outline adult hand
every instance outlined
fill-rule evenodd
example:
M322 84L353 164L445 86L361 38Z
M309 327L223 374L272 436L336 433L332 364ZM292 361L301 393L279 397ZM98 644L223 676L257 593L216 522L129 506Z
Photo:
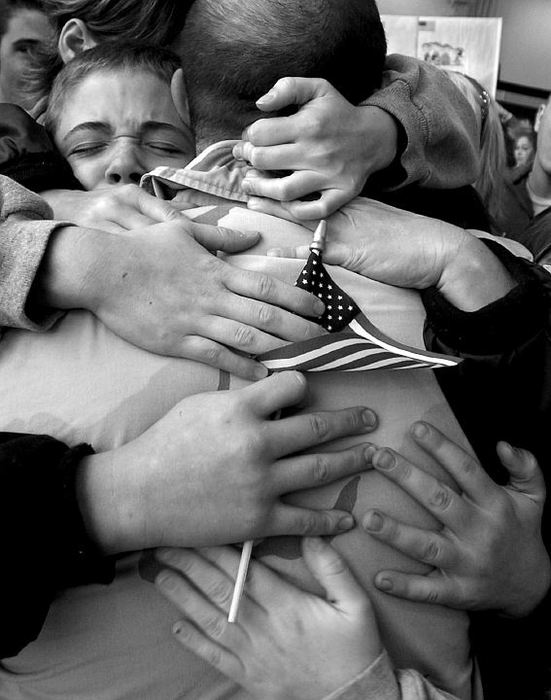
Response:
M292 174L276 178L264 176L256 170L250 173L243 182L243 189L250 194L284 201L283 207L292 215L301 220L324 218L358 194L371 174L388 166L394 159L397 149L397 127L392 117L377 107L355 106L350 103L325 80L305 78L283 78L265 95L257 101L258 108L265 112L275 112L293 105L298 106L298 111L290 116L258 120L245 130L242 141L234 147L234 157L248 161L256 169L275 171L280 170L292 170ZM319 192L320 198L313 201L300 201L303 197ZM262 210L263 202L255 199L255 210Z
M514 282L494 254L478 238L467 231L438 220L409 213L384 204L363 198L357 198L345 208L329 217L327 242L323 257L326 263L338 265L375 280L401 287L420 289L436 286L447 299L459 309L473 311L500 298L513 288ZM309 253L307 245L293 248L275 248L268 251L268 255L287 257L307 258Z
M240 269L211 254L208 249L230 252L246 249L259 239L256 233L241 234L228 230L194 223L183 218L177 222L158 224L133 231L129 237L73 227L63 228L54 233L33 291L36 300L49 307L58 309L87 308L117 334L134 344L156 353L193 359L255 380L268 374L263 366L245 355L261 353L290 341L298 341L321 334L319 326L300 317L321 315L324 305L310 294L268 276Z
M158 558L173 569L161 571L155 582L159 589L187 618L175 625L174 633L179 642L245 688L255 697L271 700L317 700L333 692L354 678L380 656L382 649L377 626L369 599L337 552L321 539L308 538L303 541L304 562L326 592L326 600L302 591L259 562L252 561L236 624L227 623L227 616L240 554L230 548L218 548L197 552L190 550L160 550Z
M199 394L185 399L138 438L115 451L93 456L95 468L84 469L81 492L85 494L83 512L91 530L107 551L124 551L161 546L196 546L231 543L274 535L309 534L336 534L352 528L355 520L348 512L332 510L312 510L287 504L280 499L288 493L325 484L364 470L366 463L364 444L334 453L295 454L323 443L346 436L368 433L376 427L377 419L371 410L359 407L332 412L319 412L272 420L273 415L281 409L295 405L304 399L307 385L303 376L295 372L286 372L270 377L239 390Z
M78 226L104 230L113 233L121 233L146 226L150 224L168 221L179 221L182 215L180 211L185 208L174 203L165 201L155 197L133 183L91 191L65 190L53 190L40 194L53 208L55 220L69 221Z
M421 576L392 571L381 571L374 582L380 590L407 599L472 610L497 610L509 616L521 616L530 612L543 598L549 587L551 578L549 558L542 540L541 523L545 494L545 484L535 459L530 453L510 447L507 443L498 443L498 455L511 476L509 483L503 487L494 483L475 459L429 424L417 422L412 428L412 436L420 447L437 460L455 480L461 490L459 494L388 448L374 451L372 462L375 469L402 488L429 511L443 526L440 532L427 531L406 525L382 513L371 511L365 515L363 525L370 534L415 559L435 567L429 575Z

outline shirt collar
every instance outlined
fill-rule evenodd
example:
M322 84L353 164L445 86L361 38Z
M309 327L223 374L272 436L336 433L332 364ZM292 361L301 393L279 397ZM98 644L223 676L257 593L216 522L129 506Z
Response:
M247 162L235 160L232 152L237 140L225 140L210 146L183 168L174 168L162 166L156 168L142 177L141 186L162 199L183 199L199 206L216 203L220 199L246 203L249 197L242 189L241 184L251 166Z

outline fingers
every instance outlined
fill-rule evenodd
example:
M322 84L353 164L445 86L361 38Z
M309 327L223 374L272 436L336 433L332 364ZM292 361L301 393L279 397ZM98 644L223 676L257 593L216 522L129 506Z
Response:
M274 170L290 170L299 169L304 166L304 155L301 151L295 144L285 143L278 145L265 147L254 145L248 141L242 141L239 146L234 147L234 152L238 153L241 160L245 160L255 168L261 171ZM247 173L243 184L246 185L251 178L251 174ZM263 179L271 179L264 175ZM246 193L248 191L245 186Z
M137 189L135 202L137 210L148 219L154 222L159 222L182 221L182 216L178 209L174 207L168 202L151 195L142 189Z
M468 522L471 512L471 505L445 484L413 464L397 453L387 448L379 449L375 448L371 460L374 468L399 486L430 512L439 521L453 530L457 530Z
M462 599L452 582L438 575L423 576L414 574L408 574L396 571L381 571L376 575L374 582L377 589L396 597L418 602L441 605L454 608L468 609L468 601Z
M452 477L457 483L461 490L475 502L487 505L501 494L501 489L489 477L474 457L449 439L431 424L424 422L419 422L412 425L411 434L416 443L420 446L438 462Z
M319 317L324 312L324 304L314 296L265 274L240 270L226 263L223 280L228 290L249 300L258 300L277 307L281 307L301 316ZM279 309L250 304L241 306L248 316L236 319L257 326L258 323L263 330L277 333L282 318L287 322L291 321L286 314L284 318L278 313ZM304 333L302 339L320 334L320 329L311 323L310 332L304 327ZM299 340L295 337L289 338L283 332L280 337L291 340ZM257 316L260 309L265 316Z
M292 371L287 371L272 375L254 384L234 392L231 398L237 401L244 400L258 418L267 419L282 409L294 406L303 401L307 391L307 382L302 374Z
M256 103L259 109L266 111L278 111L288 106L293 105L301 106L315 98L322 97L326 95L333 90L328 82L323 79L288 77L279 79L269 92L260 98Z
M350 449L338 452L332 452L304 455L280 460L277 465L276 482L281 493L286 493L304 489L322 486L347 476L355 475L369 467L369 454L365 445L358 445Z
M542 472L533 454L525 450L518 448L514 448L506 442L499 442L497 446L497 453L504 467L508 470L510 477L508 486L517 491L524 494L543 506L546 494L546 490L545 483Z
M314 171L306 170L299 170L286 176L276 178L260 176L247 176L243 182L243 188L248 195L264 197L272 199L276 201L285 202L298 199L314 193L321 189L324 183L321 176Z
M253 381L265 378L269 372L264 365L239 353L234 352L226 346L207 338L196 336L185 336L170 354L184 358L197 361L220 370L226 371L239 377Z
M202 224L190 223L189 232L195 240L209 250L218 250L230 253L236 253L248 249L258 241L260 237L260 233L253 231L237 231L220 227L216 227Z
M350 201L351 196L349 192L338 190L340 189L329 189L321 192L320 198L309 201L292 201L287 203L288 211L295 217L300 220L315 220L328 217L348 202Z
M306 536L335 536L348 531L355 526L354 517L348 512L336 510L311 510L284 504L280 504L274 508L266 536L283 536L287 535Z
M338 552L321 538L308 537L303 539L302 548L305 563L314 577L324 589L328 600L346 614L357 615L360 611L365 611L365 607L370 605L369 599Z
M391 517L373 510L367 512L362 521L362 527L376 539L385 543L413 559L437 568L450 568L455 560L453 550L442 536L435 532L404 524Z
M301 222L290 214L286 207L286 203L267 198L250 196L247 202L247 205L250 210L267 214L287 220L294 223L298 223L312 230L313 231L318 222Z
M288 454L301 451L336 439L352 435L358 435L370 433L377 427L378 421L377 416L371 409L364 407L354 407L335 411L324 411L307 413L277 420L270 427L270 432L275 445L280 445L281 454ZM323 475L329 468L328 458L324 455L318 455L318 461L309 463Z

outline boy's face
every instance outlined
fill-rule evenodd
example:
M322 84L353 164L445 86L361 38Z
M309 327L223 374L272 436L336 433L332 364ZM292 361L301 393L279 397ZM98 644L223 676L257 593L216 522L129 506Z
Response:
M70 164L75 175L87 190L132 183L138 184L142 175L160 165L184 167L196 155L191 130L181 120L174 106L169 85L149 72L97 72L89 75L65 97L61 116L54 135L57 147Z
M17 104L25 108L32 108L32 98L27 95L23 89L26 81L26 73L32 64L33 53L39 45L47 40L51 32L49 22L44 14L36 10L21 8L13 13L7 24L7 31L0 39L0 101Z

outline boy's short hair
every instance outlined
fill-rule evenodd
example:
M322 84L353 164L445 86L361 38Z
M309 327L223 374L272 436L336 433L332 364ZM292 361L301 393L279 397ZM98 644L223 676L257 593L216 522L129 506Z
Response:
M201 0L195 0L190 9L181 37L181 54L193 124L199 133L205 130L231 132L245 125L237 123L239 115L254 108L254 101L268 91L278 79L286 76L326 78L350 102L358 104L380 86L386 53L386 39L375 0Z
M150 45L142 45L132 42L113 41L102 44L83 52L67 63L57 76L52 87L44 122L47 130L51 133L55 133L65 101L70 94L85 78L94 73L101 72L124 71L139 71L149 73L157 77L169 85L175 72L181 65L178 56L171 51Z

